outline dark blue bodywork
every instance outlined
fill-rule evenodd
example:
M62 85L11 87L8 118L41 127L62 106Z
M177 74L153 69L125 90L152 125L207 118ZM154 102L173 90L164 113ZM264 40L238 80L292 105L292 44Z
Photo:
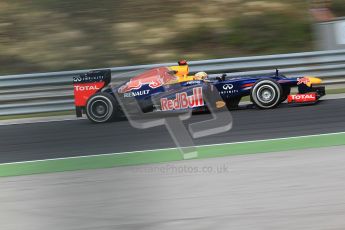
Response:
M149 84L143 84L140 88L131 90L125 93L119 93L119 90L124 84L106 89L106 92L119 95L124 101L133 102L134 97L136 102L138 102L144 112L161 111L160 98L174 99L178 93L186 92L188 96L193 94L193 89L196 88L201 87L204 92L214 87L218 90L214 90L215 93L218 93L225 102L233 100L239 101L242 97L250 95L252 86L259 80L264 79L272 79L279 83L284 91L290 93L290 88L297 86L298 78L288 78L277 72L270 75L263 75L243 77L225 77L224 75L214 76L211 78L204 80L192 80L170 84L165 84L159 87L155 88L150 87ZM205 104L202 106L198 106L191 109L196 110L206 106Z
M159 67L136 74L130 73L133 77L122 84L116 83L111 84L112 77L110 69L96 70L81 74L73 78L76 113L77 117L81 117L84 112L91 121L98 123L106 122L123 115L135 115L140 116L144 113L157 112L162 112L175 115L189 111L197 111L214 110L221 111L225 108L230 109L237 108L242 97L249 96L254 106L260 109L269 109L277 107L285 100L289 103L303 104L316 103L325 93L325 87L321 85L322 79L312 77L290 78L280 74L278 70L269 75L246 76L230 77L223 74L209 76L203 71L189 77L189 69L185 62L179 62L179 66ZM298 94L291 95L291 87L298 87Z

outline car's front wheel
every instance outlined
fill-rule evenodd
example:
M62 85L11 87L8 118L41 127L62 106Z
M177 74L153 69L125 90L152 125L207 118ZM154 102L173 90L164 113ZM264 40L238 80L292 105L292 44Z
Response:
M89 99L87 103L86 110L86 114L89 120L96 123L104 123L112 120L114 116L115 101L112 95L105 93L98 93L89 98Z
M282 93L282 88L279 83L274 80L270 79L264 79L255 83L251 90L251 100L255 105L261 109L268 109L273 108L277 106L281 103Z
M289 87L284 87L282 91L282 93L281 102L282 102L286 101L291 92L291 88Z

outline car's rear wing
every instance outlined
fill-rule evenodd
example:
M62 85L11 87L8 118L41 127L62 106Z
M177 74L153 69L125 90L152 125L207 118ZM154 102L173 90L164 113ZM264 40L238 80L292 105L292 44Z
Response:
M76 109L76 113L77 117L81 117L83 108L85 107L88 100L91 96L100 91L110 83L111 79L111 70L109 69L106 69L102 70L96 70L90 71L84 74L81 74L77 76L73 77L74 95L74 100Z

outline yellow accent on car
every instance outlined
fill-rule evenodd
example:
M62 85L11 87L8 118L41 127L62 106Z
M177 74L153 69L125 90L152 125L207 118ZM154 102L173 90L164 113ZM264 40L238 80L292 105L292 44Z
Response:
M188 65L184 65L180 66L170 66L169 69L176 72L175 73L175 74L178 78L178 82L182 82L195 80L195 77L193 76L188 76L189 72L189 68Z
M216 108L220 109L221 108L222 108L227 104L223 101L217 101L216 104Z
M182 66L170 66L169 69L174 71L176 72L175 75L179 77L186 77L189 73L189 69L188 65L184 65Z
M313 84L321 84L322 82L323 81L319 78L313 77L308 77L310 80L312 85Z
M308 87L312 87L310 86L320 84L322 83L322 80L321 79L316 77L305 76L303 77L298 79L298 84L304 84L308 86Z

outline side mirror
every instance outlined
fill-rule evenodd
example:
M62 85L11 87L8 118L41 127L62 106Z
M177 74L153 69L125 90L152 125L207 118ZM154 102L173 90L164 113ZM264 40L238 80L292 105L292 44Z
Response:
M225 81L227 74L223 73L221 76L217 76L216 79L219 81Z
M225 73L224 72L221 76L221 80L224 81L225 81L227 74Z

